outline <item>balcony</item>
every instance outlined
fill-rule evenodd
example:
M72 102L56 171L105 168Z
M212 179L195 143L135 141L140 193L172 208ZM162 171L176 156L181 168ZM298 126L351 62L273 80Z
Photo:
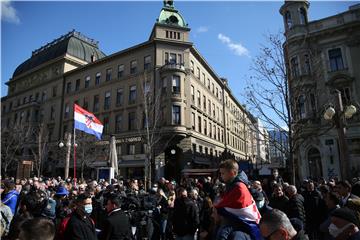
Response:
M184 73L186 72L185 68L183 63L168 63L166 64L161 67L160 66L160 71L161 73L166 72L173 72L180 71Z

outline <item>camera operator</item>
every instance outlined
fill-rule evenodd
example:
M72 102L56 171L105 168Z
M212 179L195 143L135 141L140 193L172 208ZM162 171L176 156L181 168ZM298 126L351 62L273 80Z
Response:
M108 214L108 216L104 223L104 228L99 237L102 240L122 240L131 239L131 229L129 217L122 211L121 206L121 200L119 196L115 193L111 193L107 198L106 210Z

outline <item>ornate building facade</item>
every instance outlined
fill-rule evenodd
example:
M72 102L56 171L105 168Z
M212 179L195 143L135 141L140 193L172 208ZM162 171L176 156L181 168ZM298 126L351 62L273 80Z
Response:
M43 122L49 128L51 142L56 146L59 141L65 138L67 132L72 132L73 124L73 104L76 103L96 115L104 125L103 144L108 144L110 135L115 135L116 139L120 173L124 177L142 177L146 160L150 158L157 177L179 178L184 168L208 169L216 167L220 159L231 154L239 161L249 161L254 140L250 132L253 117L236 99L227 84L227 80L219 77L189 39L190 28L181 14L175 8L172 1L164 1L164 5L147 41L124 50L105 56L98 47L97 43L75 32L70 33L36 51L31 58L19 66L12 78L8 81L9 91L8 95L2 99L3 111L2 119L4 128L16 122ZM96 161L91 167L106 166L106 161ZM58 56L53 55L59 52Z
M294 156L299 179L310 177L315 178L322 176L326 178L359 176L360 166L360 116L359 112L360 92L360 36L360 4L354 5L349 10L339 14L315 21L308 21L309 1L286 1L280 10L284 20L286 40L284 44L285 59L287 63L288 77L292 107L292 116L294 124L295 156ZM345 111L351 104L359 110L352 116L345 119ZM324 113L328 110L334 110L334 117L330 120L324 119ZM341 99L335 94L335 90L340 92ZM341 101L343 110L338 106Z

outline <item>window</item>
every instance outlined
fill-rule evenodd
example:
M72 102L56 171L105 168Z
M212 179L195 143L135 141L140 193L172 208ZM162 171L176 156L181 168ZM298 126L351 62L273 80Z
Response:
M54 120L55 118L55 107L53 106L51 106L50 115L50 120Z
M118 65L118 78L119 78L123 77L124 73L124 65L122 64L120 65Z
M169 62L169 53L165 52L165 64L168 64ZM168 32L168 31L167 30L167 32Z
M316 115L316 111L317 113L316 108L316 100L315 95L314 93L310 93L310 100L311 108L313 116L314 118Z
M180 94L180 76L174 75L172 77L172 89L173 93Z
M307 17L306 10L304 8L300 8L299 13L300 11L300 24L307 24Z
M215 105L213 102L212 107L213 115L214 119L216 116Z
M119 106L121 106L123 103L123 90L124 89L120 88L118 89L117 90L116 101L116 105Z
M195 86L191 85L191 98L193 103L195 100L195 95L194 90L195 92L194 87Z
M178 56L177 63L181 65L183 65L182 59L182 55L180 54L178 54Z
M208 81L207 86L210 91L210 79L208 77L207 81L207 83Z
M200 98L201 95L199 89L197 92L198 106L200 109L201 105L201 96Z
M212 137L212 125L210 121L209 122L209 136Z
M291 65L292 77L295 77L299 76L299 66L297 57L295 57L291 59Z
M292 27L292 22L291 15L289 11L288 10L285 14L286 28L289 29Z
M83 107L84 109L88 109L88 99L85 97L84 96L83 103Z
M75 83L75 91L79 91L80 85L80 79L77 79Z
M95 81L95 85L99 85L101 81L101 73L99 72L97 73L96 74Z
M206 84L206 80L205 73L202 73L202 74L204 85Z
M132 85L134 86L130 86L129 98L129 102L130 104L135 103L137 95L136 97L136 85Z
M202 117L198 116L198 132L200 132L201 134L202 130L202 124L201 126L202 122L201 118Z
M46 101L47 97L47 95L46 91L43 91L42 94L42 99L41 97L42 102Z
M346 88L342 88L340 89L342 101L343 106L349 105L351 100L350 88L348 87L344 87Z
M200 71L199 67L197 67L197 71L196 75L199 80L200 80Z
M205 155L208 155L208 149L209 148L205 147Z
M199 145L199 153L203 153L203 147Z
M172 124L177 124L177 125L181 124L180 106L174 105L173 104L172 113Z
M213 128L213 137L215 140L217 135L216 134L216 127L214 123Z
M176 64L177 63L176 58L176 54L174 53L170 53L169 58L169 64Z
M127 154L130 155L134 155L135 153L135 144L127 144Z
M195 113L192 112L192 120L191 118L192 124L192 129L195 130Z
M134 60L130 62L130 74L135 74L137 71L137 62L138 61Z
M304 119L306 117L305 104L305 97L304 95L300 95L298 99L298 105L299 117L300 119Z
M106 81L110 81L112 78L112 68L110 68L106 70Z
M203 109L205 113L206 111L206 97L207 96L203 95Z
M66 93L70 93L71 91L71 82L67 82L66 89Z
M207 122L204 118L204 135L207 135Z
M104 134L108 134L109 132L109 118L108 116L104 116L103 121L103 132Z
M309 56L310 55L306 54L304 56L304 68L305 74L309 74L311 73L310 60Z
M117 114L115 117L115 133L119 133L121 132L122 122L122 114Z
M52 97L56 97L57 95L57 86L53 86L52 91ZM31 97L30 101L34 100L32 99L32 95L29 97Z
M129 112L128 117L128 130L135 130L136 128L136 112Z
M194 154L195 152L196 154L197 148L196 144L192 144L192 150Z
M100 111L99 110L99 95L94 95L93 107L93 111L96 112Z
M329 53L329 57L330 67L331 71L336 71L344 69L344 67L341 50L340 48L336 48L336 49L329 50L328 55Z
M90 76L86 76L85 78L85 82L84 87L87 88L89 87L90 83Z
M191 71L194 75L194 63L191 59L190 66Z
M144 70L150 69L151 65L151 56L145 56L144 59Z
M211 102L212 101L208 100L208 114L211 115Z
M69 104L66 103L65 106L65 112L64 117L66 120L69 116L70 108L69 109Z
M219 94L217 86L216 89L216 97L219 98Z
M27 103L27 98L26 95L23 99L23 104Z
M167 83L167 78L163 77L165 78L162 78L162 92L165 93L166 93Z
M111 93L112 92L108 91L106 93L105 91L104 106L104 110L106 110L110 109L111 99Z

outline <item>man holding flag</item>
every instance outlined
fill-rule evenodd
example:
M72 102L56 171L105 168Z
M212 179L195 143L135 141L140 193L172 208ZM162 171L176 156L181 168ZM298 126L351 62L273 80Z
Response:
M262 239L258 226L261 216L251 195L247 187L248 182L246 176L243 172L238 174L239 169L237 161L232 160L226 160L219 165L222 180L226 183L226 191L221 196L221 200L214 204L218 214L224 217L230 225L227 226L234 232L240 231L249 234L252 240Z

